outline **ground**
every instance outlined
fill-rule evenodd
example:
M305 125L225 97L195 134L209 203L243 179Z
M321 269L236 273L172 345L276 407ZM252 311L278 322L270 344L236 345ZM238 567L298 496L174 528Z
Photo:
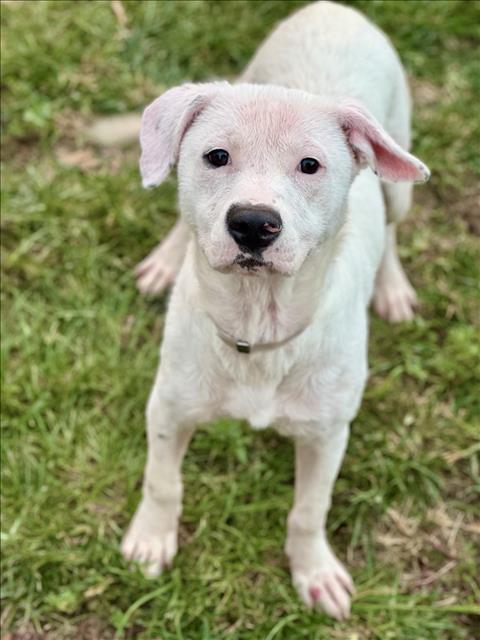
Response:
M136 148L113 152L92 147L83 136L84 126L99 114L123 113L141 108L166 87L190 78L234 77L275 22L301 2L2 2L2 72L3 76L2 253L2 426L2 634L11 640L46 640L131 638L173 640L469 639L480 638L479 535L480 315L479 232L479 2L359 2L355 4L390 34L407 68L414 91L414 151L433 169L430 184L416 188L414 209L401 230L402 258L421 299L421 311L412 323L392 326L372 316L370 358L371 376L336 488L329 524L332 543L353 574L358 590L350 620L341 624L303 608L291 586L283 549L286 516L292 497L292 445L272 431L253 433L247 425L229 420L204 426L198 433L185 460L185 505L181 529L181 551L171 572L152 582L123 563L118 544L139 498L145 454L144 407L156 365L166 301L147 301L136 292L131 271L176 219L174 179L155 192L140 189Z

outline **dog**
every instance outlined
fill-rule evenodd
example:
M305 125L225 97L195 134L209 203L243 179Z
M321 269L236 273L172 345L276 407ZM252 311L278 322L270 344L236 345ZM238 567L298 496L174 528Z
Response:
M141 562L147 575L154 576L170 565L177 551L177 532L182 500L181 463L196 425L225 416L249 421L254 430L273 427L296 442L294 502L288 518L286 549L294 585L306 606L317 607L337 619L347 618L354 589L350 576L329 545L325 528L332 490L347 444L350 423L358 411L367 377L367 309L371 298L378 313L391 321L408 320L412 315L416 296L401 267L396 250L395 225L404 218L410 207L413 183L428 180L430 170L410 152L410 98L402 65L387 37L356 10L330 1L310 4L280 24L258 50L237 83L215 82L182 85L167 91L145 109L141 124L141 173L144 188L158 187L176 165L181 217L169 236L137 267L138 287L145 293L158 293L174 281L165 326L160 363L146 409L148 448L142 499L121 545L126 560Z

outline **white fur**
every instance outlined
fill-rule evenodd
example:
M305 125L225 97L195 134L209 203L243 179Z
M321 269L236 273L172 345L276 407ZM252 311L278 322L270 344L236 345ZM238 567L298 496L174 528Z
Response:
M305 8L280 25L258 51L237 86L224 83L189 85L170 90L146 110L142 130L142 174L147 187L158 184L178 160L179 199L182 215L169 246L172 261L184 259L170 301L158 371L147 409L148 453L143 499L122 544L125 557L145 562L147 573L155 574L170 563L176 551L177 528L181 507L180 463L196 424L226 415L248 420L255 429L271 426L295 439L297 474L294 505L289 517L287 544L294 584L305 602L341 619L348 615L353 587L350 577L330 549L324 529L333 486L347 442L348 426L357 413L367 375L367 310L385 244L385 188L372 170L387 179L423 180L429 175L425 166L407 152L409 129L408 93L399 60L385 36L356 11L326 1ZM279 211L284 225L279 239L263 253L268 266L249 272L234 263L239 250L227 231L225 219L229 206L238 203L267 205ZM300 335L278 349L244 355L219 339L216 326L253 343L283 340L305 324L309 325ZM215 169L206 164L203 155L214 147L229 150L232 163ZM313 176L301 173L297 166L303 157L317 157L323 168ZM396 184L386 204L394 210L397 195L409 202L410 185ZM193 232L189 244L185 222Z

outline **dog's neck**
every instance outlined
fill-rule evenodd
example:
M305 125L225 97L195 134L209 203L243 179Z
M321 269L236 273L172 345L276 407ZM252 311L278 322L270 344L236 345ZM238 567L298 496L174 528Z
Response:
M217 327L238 339L244 340L254 344L281 342L310 324L319 309L328 269L339 242L338 233L336 237L324 243L321 248L309 255L297 273L289 277L273 273L261 272L257 275L244 275L240 273L220 273L212 269L198 245L194 244L194 262L202 307Z

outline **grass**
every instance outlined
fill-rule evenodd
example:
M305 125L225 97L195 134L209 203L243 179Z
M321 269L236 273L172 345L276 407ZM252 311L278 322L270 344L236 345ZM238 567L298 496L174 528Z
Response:
M253 434L246 425L226 420L200 429L185 460L185 505L181 528L181 551L171 572L152 582L126 567L118 551L120 539L138 500L145 454L144 407L156 365L166 300L146 301L135 290L130 269L170 227L175 217L175 181L153 192L141 191L134 150L110 152L89 147L82 133L83 124L96 115L140 109L165 87L189 79L235 76L275 22L301 3L255 2L105 2L12 2L2 4L3 143L2 184L2 410L2 630L10 640L126 638L176 640L470 639L480 637L479 533L480 369L479 325L480 313L478 152L480 80L478 58L480 4L471 0L443 2L357 2L358 6L390 34L411 76L415 97L415 151L433 170L432 182L416 190L416 206L401 231L402 257L422 300L422 312L410 325L392 326L372 317L371 377L336 488L329 526L332 542L347 563L359 588L351 618L343 624L304 610L291 587L283 551L285 521L292 496L292 446L273 432Z

